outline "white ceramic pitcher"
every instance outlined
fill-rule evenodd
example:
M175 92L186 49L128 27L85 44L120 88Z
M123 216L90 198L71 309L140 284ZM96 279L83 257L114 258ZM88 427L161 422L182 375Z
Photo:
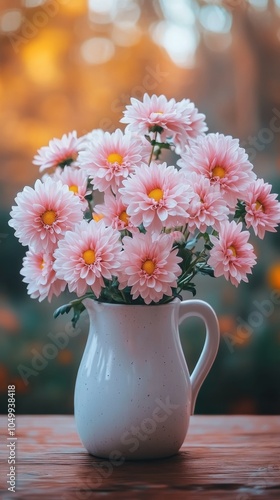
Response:
M219 328L215 313L208 303L200 300L187 300L182 302L178 299L163 305L124 305L101 303L87 298L84 302L90 318L90 328L89 335L76 380L74 404L76 425L82 442L89 453L103 458L125 460L160 458L170 456L178 452L186 436L190 417L193 412L198 392L214 361L219 346ZM188 316L197 316L203 319L206 329L206 337L202 353L193 372L190 376L180 342L178 326Z

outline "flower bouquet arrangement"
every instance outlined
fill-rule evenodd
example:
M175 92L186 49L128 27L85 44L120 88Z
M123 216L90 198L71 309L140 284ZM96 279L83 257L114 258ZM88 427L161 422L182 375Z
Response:
M274 232L280 221L280 204L271 192L272 186L256 176L246 153L237 139L218 133L208 133L205 118L188 98L178 102L161 95L145 95L142 101L132 98L120 121L127 125L124 131L118 129L112 133L97 129L79 138L75 130L59 139L53 139L38 151L33 162L44 175L35 182L34 188L26 187L17 195L9 223L22 245L29 246L21 272L30 297L40 300L60 295L66 288L77 295L73 300L55 312L55 316L74 309L74 325L84 307L83 300L89 298L104 302L124 304L163 304L181 296L183 289L195 293L194 277L199 273L217 277L222 276L236 286L242 281L246 282L257 259L249 239L249 228L262 240L266 231ZM168 165L163 159L168 150L172 151L176 165Z

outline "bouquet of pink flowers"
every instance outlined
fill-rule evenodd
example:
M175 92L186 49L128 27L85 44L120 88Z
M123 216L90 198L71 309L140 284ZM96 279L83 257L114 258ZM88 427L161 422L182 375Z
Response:
M44 174L41 180L36 180L34 188L26 187L16 197L17 206L13 207L9 223L21 243L29 247L21 271L30 296L39 300L59 295L66 287L78 297L57 310L56 315L74 309L74 324L83 308L83 298L88 297L104 302L132 304L162 304L181 296L183 290L195 291L194 277L198 273L224 277L236 286L242 281L247 281L257 258L249 238L249 227L261 240L267 231L275 231L280 219L280 204L271 192L271 185L256 177L247 155L237 139L217 133L207 133L205 118L188 98L178 102L165 96L145 95L142 102L133 98L125 110L121 122L127 124L124 133L118 128L113 134L97 129L78 139L76 131L50 141L49 145L39 149L33 161ZM161 160L165 150L170 150L179 157L175 167ZM104 198L95 203L95 191Z

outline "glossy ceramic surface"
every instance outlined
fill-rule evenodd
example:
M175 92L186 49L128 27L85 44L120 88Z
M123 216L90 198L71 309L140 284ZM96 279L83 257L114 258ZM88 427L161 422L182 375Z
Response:
M169 304L152 306L103 304L87 299L85 303L90 319L90 329L87 343L77 376L75 391L75 416L78 432L85 447L91 454L113 460L159 458L175 454L179 449L187 433L190 415L193 409L198 391L215 358L219 342L219 330L215 313L207 303L196 300L181 301L175 300ZM204 349L193 373L190 377L180 343L178 326L184 318L195 315L203 318L207 330Z

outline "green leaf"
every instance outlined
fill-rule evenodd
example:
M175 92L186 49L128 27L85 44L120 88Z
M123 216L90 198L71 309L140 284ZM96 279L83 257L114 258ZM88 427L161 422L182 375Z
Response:
M197 271L202 274L212 276L210 277L214 277L214 271L212 267L208 265L203 263L204 264L197 264L196 267Z
M56 309L53 315L55 317L53 318L57 318L60 315L62 315L66 313L69 313L72 307L71 303L67 304L66 304Z
M179 264L182 270L182 274L184 274L189 271L190 267L191 267L191 263L193 255L193 252L187 248L186 247L185 245L179 245L177 255L182 258L182 262Z
M235 213L234 215L234 219L238 219L244 222L245 221L246 211L246 206L244 201L238 200L236 207Z
M81 300L77 300L79 301L74 301L64 305L55 310L54 314L54 318L56 318L60 315L67 314L73 309L73 316L71 320L73 325L73 327L75 327L80 317L80 315L85 309L85 307Z
M72 308L74 313L72 318L71 321L74 328L75 328L78 321L80 317L80 315L85 309L85 307L83 303L81 302L74 304Z
M162 143L158 142L155 140L151 140L151 145L155 147L157 146L160 149L170 149L170 144L168 143Z
M81 313L85 310L85 305L84 307L83 300L86 298L90 298L93 300L97 300L97 298L93 292L89 292L87 293L81 297L72 301L67 304L63 305L56 309L53 315L55 319L56 318L60 315L67 314L73 309L73 316L71 320L74 327L76 326L77 322L79 319Z

